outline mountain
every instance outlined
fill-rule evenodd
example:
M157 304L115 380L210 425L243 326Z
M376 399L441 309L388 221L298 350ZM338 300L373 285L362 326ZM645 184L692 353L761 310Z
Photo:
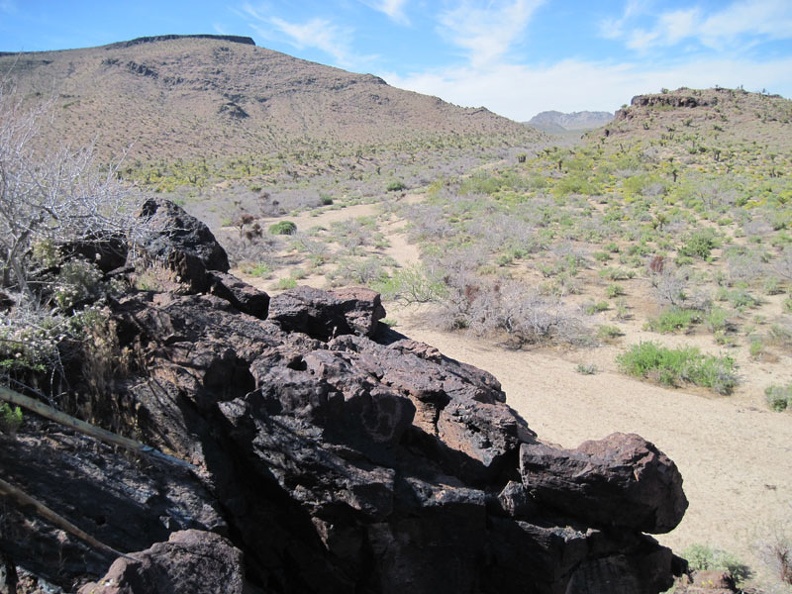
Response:
M53 116L43 131L44 142L53 145L94 143L101 158L126 154L128 159L150 162L156 160L224 158L282 150L300 142L304 145L350 144L376 145L436 137L507 136L527 140L538 137L535 132L483 108L462 108L433 97L398 89L373 75L357 74L302 60L257 46L251 38L223 36L170 36L144 38L93 48L0 55L0 67L32 105L49 103Z
M528 121L528 125L540 130L551 133L562 133L570 131L583 131L598 128L607 124L614 119L613 113L600 111L587 111L568 113L564 113L557 111L546 111L538 114Z

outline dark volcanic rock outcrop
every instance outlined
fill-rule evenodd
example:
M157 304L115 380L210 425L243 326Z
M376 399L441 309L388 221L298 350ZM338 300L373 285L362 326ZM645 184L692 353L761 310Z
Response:
M143 593L192 594L243 594L245 584L242 553L227 540L216 534L203 531L190 530L171 533L167 542L154 544L150 549L123 557L115 561L103 579L98 583L89 583L82 587L77 594L124 594Z
M193 578L208 591L284 593L420 593L653 594L667 589L683 563L644 532L668 532L682 517L686 504L677 467L654 446L635 436L614 436L567 451L543 445L521 417L508 407L499 382L486 372L444 357L436 349L377 327L384 312L376 294L363 289L329 292L300 288L271 299L227 274L215 240L198 228L188 243L168 230L185 226L185 215L170 204L152 203L144 210L144 219L157 221L144 250L130 251L130 266L185 264L179 292L134 291L109 302L108 310L121 350L135 355L125 378L116 378L102 408L83 401L74 408L92 410L103 424L192 463L192 472L157 461L128 459L103 446L86 446L87 438L70 437L57 446L53 427L43 426L0 452L4 474L74 524L118 551L146 550L118 561L103 580L95 581L113 561L107 554L16 509L10 520L25 538L12 538L4 529L0 546L19 565L65 587L90 579L96 583L82 592L179 592ZM37 440L53 444L51 453L36 446ZM37 563L37 559L57 559L60 563ZM227 583L221 591L208 584Z

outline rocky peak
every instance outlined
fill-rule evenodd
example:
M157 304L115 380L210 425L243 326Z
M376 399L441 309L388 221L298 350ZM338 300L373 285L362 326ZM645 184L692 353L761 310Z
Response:
M331 292L301 287L272 298L228 274L222 249L208 231L170 202L152 201L141 210L142 232L136 235L123 274L140 274L152 265L169 273L164 289L130 290L107 305L120 351L135 354L124 374L111 378L103 397L76 396L71 412L90 415L108 429L136 439L189 463L188 469L157 459L135 459L58 427L32 420L16 441L0 449L4 476L106 547L101 550L22 507L10 507L0 541L6 559L67 591L90 580L81 592L140 594L155 591L208 593L227 583L227 591L275 593L418 592L577 594L654 594L668 588L685 563L645 533L666 533L679 523L687 505L678 468L658 448L635 435L614 435L567 451L544 443L508 404L497 378L379 325L384 310L377 294L361 288ZM112 550L127 553L114 562Z

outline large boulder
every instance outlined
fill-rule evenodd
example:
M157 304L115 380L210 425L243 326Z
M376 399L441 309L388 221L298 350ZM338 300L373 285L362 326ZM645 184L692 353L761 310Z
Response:
M669 532L679 524L688 506L682 487L682 478L675 464L652 444L637 435L616 433L601 440L584 442L576 450L564 450L543 444L522 444L520 452L520 467L523 482L536 501L598 527L608 528L617 527L658 534Z
M352 334L371 337L376 332L378 321L385 317L385 311L381 304L380 295L374 291L363 288L346 289L333 291L325 291L302 286L275 296L270 303L269 319L278 324L283 330L301 332L319 340L326 341L339 335Z
M203 292L209 289L210 281L206 271L229 272L229 263L227 254L206 225L186 212L171 201L158 199L147 199L142 206L130 239L134 247L130 252L128 263L144 269L154 263L164 266L172 272L176 281L186 284L192 292Z
M242 552L221 536L209 532L189 530L172 533L167 542L154 544L151 548L121 557L113 563L104 577L97 582L85 584L77 594L219 594L243 594L245 584Z

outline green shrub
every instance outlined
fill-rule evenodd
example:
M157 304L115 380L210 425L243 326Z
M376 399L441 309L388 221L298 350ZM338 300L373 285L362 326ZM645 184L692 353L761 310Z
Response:
M5 402L0 402L0 431L11 436L15 435L23 420L23 414L21 409L17 406L12 406Z
M646 326L650 330L654 332L665 333L672 333L689 330L691 326L702 321L702 312L695 310L676 307L672 307L662 312L657 318L650 319Z
M619 281L628 280L634 278L636 274L634 270L627 270L620 268L607 267L600 270L599 275L602 278L613 281Z
M420 303L439 302L448 292L447 288L441 279L436 278L420 265L414 265L401 268L397 268L392 275L374 284L374 288L381 293L383 299L400 301L406 303Z
M601 325L597 327L597 336L600 340L609 341L613 340L624 335L619 327L614 325Z
M698 348L690 347L671 349L650 341L637 344L628 351L617 357L617 362L623 372L633 376L649 379L668 386L677 386L687 383L708 388L719 394L730 394L737 382L734 360L729 357L719 357L701 354Z
M709 331L715 333L723 333L727 331L729 327L728 314L725 310L719 307L713 307L706 313L704 320Z
M297 279L291 276L280 278L275 287L280 290L289 290L295 288L297 285Z
M686 238L684 245L679 250L680 256L695 257L705 260L709 259L711 255L711 251L719 245L715 233L709 229L703 229L694 232Z
M765 396L767 404L773 411L780 412L787 410L792 410L792 383L785 386L775 384L768 386L765 390Z
M406 185L401 181L391 181L386 187L386 191L391 192L395 192L402 191L406 189Z
M247 263L240 265L240 270L245 274L266 279L270 278L272 276L273 270L271 266L263 261L258 263Z
M597 302L590 301L584 305L584 312L588 315L594 315L608 310L609 306L607 302L603 301Z
M295 223L291 221L285 220L284 221L280 221L274 224L269 227L269 232L274 235L294 235L297 231L297 227Z
M749 568L741 562L733 555L725 551L714 548L708 545L694 544L683 550L682 555L688 562L690 569L700 571L727 571L738 583L748 578L750 574Z
M594 364L585 364L581 363L576 366L577 372L583 375L593 375L597 373L599 368Z

